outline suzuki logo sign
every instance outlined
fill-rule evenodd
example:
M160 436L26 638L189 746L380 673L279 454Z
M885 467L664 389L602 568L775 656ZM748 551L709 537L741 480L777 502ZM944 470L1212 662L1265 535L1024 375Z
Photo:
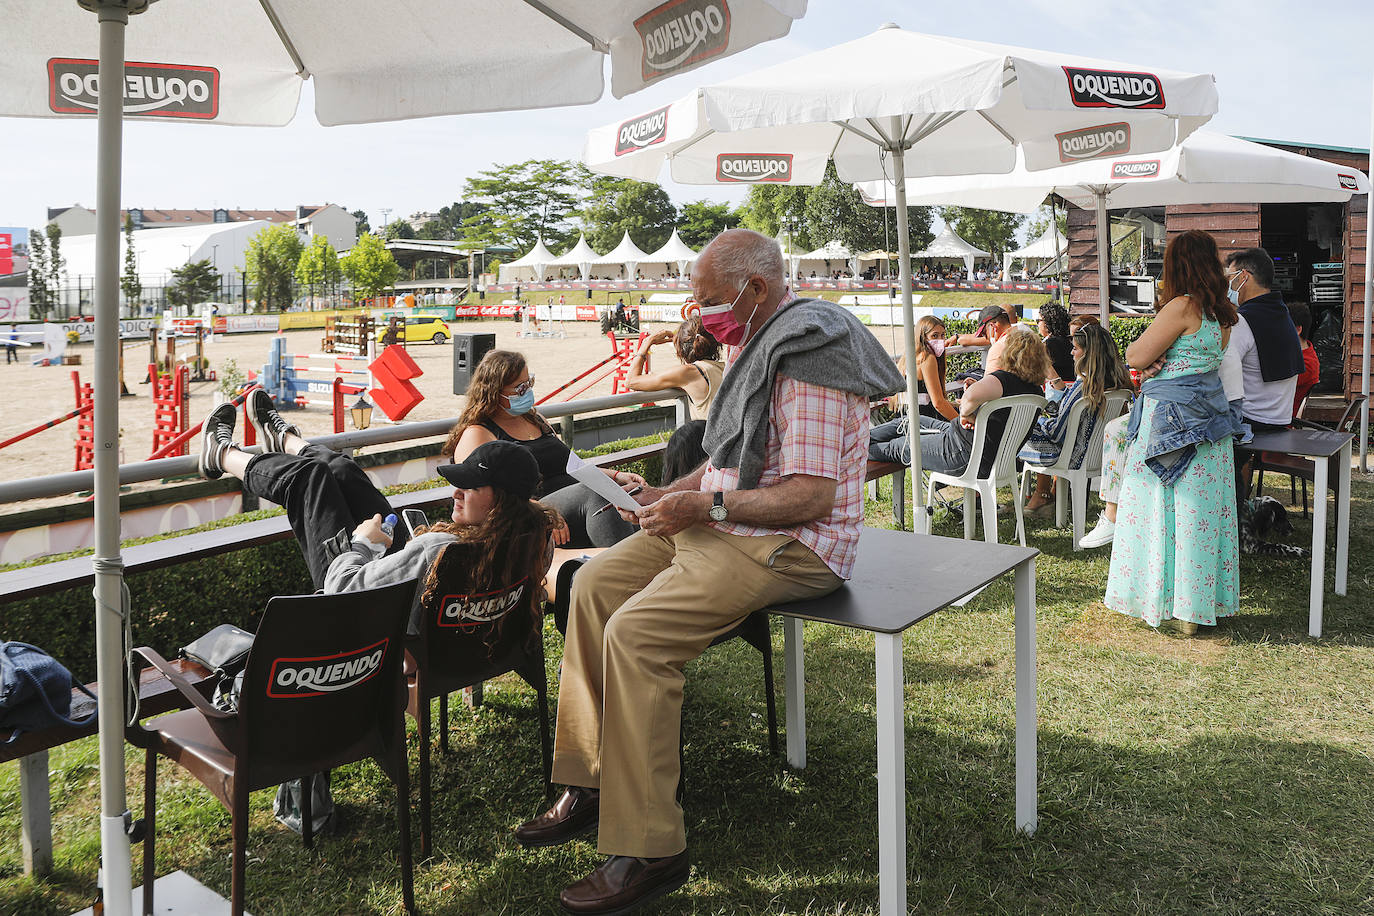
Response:
M368 366L377 385L368 392L378 407L390 420L397 421L405 417L424 397L410 380L424 374L420 368L401 346L392 345L386 348L381 355Z

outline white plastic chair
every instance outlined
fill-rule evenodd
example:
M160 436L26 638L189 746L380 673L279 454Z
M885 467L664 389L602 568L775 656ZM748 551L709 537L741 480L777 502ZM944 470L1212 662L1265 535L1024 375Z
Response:
M1087 509L1087 498L1093 481L1102 475L1102 447L1107 423L1121 414L1124 406L1135 395L1131 389L1109 389L1105 394L1105 402L1086 447L1080 467L1071 467L1071 461L1075 443L1089 406L1081 397L1071 408L1065 423L1064 445L1057 460L1047 465L1025 463L1018 493L1023 499L1032 474L1046 474L1063 479L1066 485L1056 487L1056 527L1062 527L1065 523L1066 486L1072 501L1072 546L1075 551L1080 550L1080 541L1084 534Z
M1019 543L1025 547L1023 501L1015 466L1016 455L1027 437L1032 424L1047 401L1043 396L1026 394L999 398L982 404L975 415L974 436L969 462L964 472L958 475L930 470L928 477L927 505L932 505L936 483L963 488L964 539L973 539L975 524L975 494L982 499L984 538L988 543L997 543L996 493L997 487L1008 486L1012 487ZM1010 410L988 477L978 476L986 441L988 418L997 410Z

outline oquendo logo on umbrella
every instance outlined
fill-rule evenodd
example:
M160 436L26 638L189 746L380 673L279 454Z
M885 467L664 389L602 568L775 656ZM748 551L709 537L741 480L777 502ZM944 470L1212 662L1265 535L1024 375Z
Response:
M615 151L615 155L619 156L655 144L663 142L666 136L668 107L664 107L640 116L636 117L622 123L618 131Z
M1114 71L1069 67L1062 68L1068 81L1072 102L1076 107L1085 108L1109 107L1143 109L1164 109L1165 101L1161 81L1153 74L1145 72Z
M1110 124L1088 127L1056 134L1060 162L1072 162L1118 155L1130 152L1130 125L1124 121Z
M784 153L750 153L744 154L722 153L717 156L715 177L718 182L787 182L791 180L793 155Z
M209 120L218 115L220 74L216 68L188 65L128 62L125 66L125 74L122 88L125 114L146 117L161 117ZM97 60L53 58L48 61L49 89L49 107L54 113L94 115L97 111L100 91Z
M669 0L635 20L634 25L642 40L642 76L646 83L661 79L725 52L729 44L731 17L727 0Z

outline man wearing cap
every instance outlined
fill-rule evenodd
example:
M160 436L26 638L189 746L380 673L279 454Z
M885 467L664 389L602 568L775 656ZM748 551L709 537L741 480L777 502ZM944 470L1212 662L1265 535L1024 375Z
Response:
M690 280L703 323L719 341L735 348L711 412L703 444L710 460L665 488L640 492L638 513L624 513L642 529L590 561L574 579L561 679L553 779L569 787L550 810L516 829L517 840L529 847L555 845L594 829L606 862L560 895L564 911L583 914L622 913L685 884L689 869L683 813L677 799L684 665L753 611L784 601L819 596L834 590L852 571L863 510L863 480L868 444L868 400L901 390L903 378L871 333L848 312L824 301L795 299L786 292L782 255L775 240L748 230L728 230L703 249Z
M996 305L987 305L979 311L977 328L973 334L955 335L946 346L985 347L981 360L981 368L984 373L988 370L988 355L992 344L1006 334L1016 320L1008 307ZM964 378L965 388L977 381L975 377Z

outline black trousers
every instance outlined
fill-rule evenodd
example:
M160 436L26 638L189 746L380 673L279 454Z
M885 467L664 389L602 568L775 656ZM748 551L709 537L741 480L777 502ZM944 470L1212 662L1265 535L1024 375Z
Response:
M342 531L350 532L360 523L376 514L385 516L392 511L389 503L352 458L324 447L312 444L306 446L299 455L267 453L253 457L245 470L243 484L246 490L283 507L307 563L314 587L320 589L334 555L326 549L326 542ZM397 525L391 550L398 550L406 540L405 526Z

